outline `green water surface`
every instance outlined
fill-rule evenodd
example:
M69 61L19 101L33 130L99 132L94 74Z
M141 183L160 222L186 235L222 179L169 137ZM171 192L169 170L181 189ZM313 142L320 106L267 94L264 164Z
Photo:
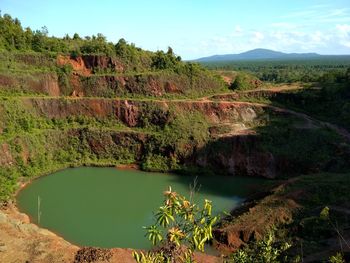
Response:
M150 226L153 221L153 212L161 205L163 198L162 192L169 186L175 191L188 196L190 187L195 177L168 174L150 173L131 170L118 170L114 168L101 168L83 167L63 170L36 180L20 191L17 197L17 202L20 210L30 216L33 222L58 234L74 244L85 246L136 248L149 248L150 244L144 236L145 232L142 226ZM252 185L262 182L258 179L215 176L209 177L197 177L199 192L195 194L195 201L200 202L206 198L213 202L215 212L229 211L242 202Z

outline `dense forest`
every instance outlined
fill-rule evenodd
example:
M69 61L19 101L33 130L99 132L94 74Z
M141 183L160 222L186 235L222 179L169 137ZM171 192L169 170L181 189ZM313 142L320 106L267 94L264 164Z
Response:
M273 60L239 61L215 62L206 62L200 63L212 70L245 71L257 76L261 81L265 81L275 83L280 83L307 82L338 83L342 83L349 74L348 68L350 67L350 56L323 56L320 58L309 58L294 60Z

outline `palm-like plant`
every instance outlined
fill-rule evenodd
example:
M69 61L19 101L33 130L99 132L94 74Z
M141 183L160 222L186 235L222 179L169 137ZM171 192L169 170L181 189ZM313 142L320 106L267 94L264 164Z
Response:
M205 243L209 241L213 238L212 233L212 228L218 218L212 215L212 206L211 201L205 199L203 208L202 208L188 200L183 196L175 192L170 188L163 193L165 198L163 204L155 214L155 224L146 228L148 238L154 246L159 246L153 252L143 253L134 252L133 254L136 261L141 263L156 262L193 262L193 254L195 250L204 251Z

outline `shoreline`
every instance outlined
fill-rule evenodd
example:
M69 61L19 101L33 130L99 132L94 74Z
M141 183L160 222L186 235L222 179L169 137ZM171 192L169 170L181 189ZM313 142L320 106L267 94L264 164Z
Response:
M140 170L140 166L136 164L127 164L109 165L105 164L101 165L97 164L93 164L89 164L79 165L68 165L55 170L51 172L46 172L40 175L30 178L21 177L19 180L19 186L11 202L9 202L9 208L5 209L5 213L11 217L16 219L20 218L22 224L35 225L38 229L38 231L43 231L50 232L54 239L60 239L69 244L72 248L79 249L85 247L70 241L66 239L58 233L54 231L42 227L34 222L32 217L26 213L22 212L20 208L16 198L20 191L27 187L31 183L36 180L44 176L48 176L56 172L62 171L67 169L71 169L81 167L103 167L115 169L120 170L124 170L145 171ZM242 199L242 203L237 207L230 209L231 212L237 209L243 205L247 200L252 199L252 196L256 196L256 190L257 185L254 185L253 190L254 193L249 195ZM123 248L113 247L111 248L101 248L104 249L111 249L109 250L118 249L122 250L124 249L135 250L131 248ZM219 255L221 252L212 244L211 248L216 251L216 255ZM0 212L4 210L0 209Z
M51 174L69 169L72 169L82 167L93 167L110 168L114 168L120 170L134 170L141 171L139 165L135 163L133 164L120 164L114 165L102 164L98 164L85 164L78 166L72 165L68 165L62 168L56 169L52 171L46 172L41 175L36 176L29 178L24 177L20 177L18 183L18 187L13 195L13 200L12 198L4 208L0 207L0 210L9 216L15 216L12 218L21 218L22 223L34 225L40 229L44 229L46 231L51 232L55 236L62 239L71 245L80 248L85 247L68 240L62 236L58 233L49 229L45 228L34 222L31 216L26 213L22 212L17 202L17 197L19 193L34 181L46 176L50 176ZM120 248L123 249L133 249L131 248ZM114 248L107 248L109 249L115 249ZM120 247L114 247L118 249Z

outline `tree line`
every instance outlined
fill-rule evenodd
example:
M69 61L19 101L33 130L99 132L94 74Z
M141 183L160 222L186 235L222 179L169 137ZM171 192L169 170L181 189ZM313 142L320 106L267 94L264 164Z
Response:
M112 57L117 57L122 61L124 65L128 66L135 71L142 69L154 70L173 69L180 69L188 72L193 71L194 65L192 65L188 68L184 69L182 68L181 57L176 55L170 46L166 52L161 50L156 52L147 51L135 46L135 43L128 43L125 39L121 38L116 44L109 42L101 32L96 35L81 37L77 32L70 37L67 33L63 38L49 36L48 30L45 26L38 30L33 30L29 27L23 28L19 19L13 18L8 14L0 15L0 51L9 51L38 52L42 53L55 54L59 53L68 54L72 57L76 57L81 55L88 54L104 55Z

